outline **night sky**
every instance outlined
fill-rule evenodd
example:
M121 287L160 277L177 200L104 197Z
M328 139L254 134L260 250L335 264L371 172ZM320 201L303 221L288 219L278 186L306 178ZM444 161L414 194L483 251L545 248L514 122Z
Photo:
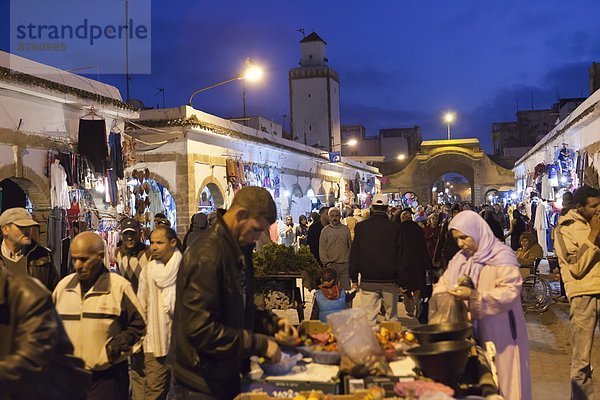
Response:
M166 107L185 105L190 93L196 89L233 77L242 69L244 58L249 57L266 68L266 79L258 85L247 84L247 115L259 114L282 124L285 113L289 124L288 69L298 66L300 29L317 32L327 43L329 65L339 72L341 84L341 119L343 124L361 124L367 127L367 134L375 135L380 128L421 126L424 139L443 139L447 131L441 116L447 109L457 112L457 121L452 128L453 137L478 137L489 152L491 122L514 121L516 108L527 109L536 108L549 108L558 97L588 97L588 68L593 61L600 61L600 0L458 1L281 1L205 1L179 0L167 1L152 1L152 75L133 75L131 83L131 97L140 99L148 106L162 106L162 97L156 88L165 88ZM198 95L193 102L196 108L224 117L242 115L241 83L235 82ZM119 75L99 75L102 81L118 86L125 97L125 78ZM2 24L1 49L8 50L6 23ZM6 0L1 0L0 14L6 15ZM115 53L115 62L121 62L122 56Z

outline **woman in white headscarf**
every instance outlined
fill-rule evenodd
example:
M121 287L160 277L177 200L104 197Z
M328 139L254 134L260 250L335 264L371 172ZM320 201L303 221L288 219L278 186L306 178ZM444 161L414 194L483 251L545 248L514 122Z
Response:
M519 270L519 264L513 250L496 239L489 226L478 214L472 211L464 211L457 214L450 222L449 229L460 250L450 261L447 269L434 288L433 295L444 293L448 293L468 302L479 343L493 342L496 348L496 364L501 395L508 400L531 399L531 389L527 331L520 300L522 280ZM474 288L458 284L468 276L472 280Z

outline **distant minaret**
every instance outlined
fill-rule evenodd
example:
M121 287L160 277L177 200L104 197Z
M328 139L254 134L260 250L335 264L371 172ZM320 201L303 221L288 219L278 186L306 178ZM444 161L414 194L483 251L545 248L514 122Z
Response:
M300 67L291 69L289 73L290 107L291 111L290 124L292 131L292 137L298 137L299 141L311 146L319 146L326 150L341 151L339 79L338 73L327 65L328 60L326 56L326 42L314 32L300 41L300 50L301 54Z

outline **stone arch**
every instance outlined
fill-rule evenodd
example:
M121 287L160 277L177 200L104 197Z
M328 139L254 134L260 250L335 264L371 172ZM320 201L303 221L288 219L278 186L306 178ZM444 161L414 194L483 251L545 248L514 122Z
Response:
M463 176L470 182L470 196L472 201L479 204L483 199L483 188L487 185L514 185L514 177L511 171L496 164L481 150L477 139L456 139L452 140L426 141L421 143L421 149L403 170L389 176L390 186L399 192L414 191L423 202L432 200L431 189L436 179L443 174L453 172Z
M196 204L199 204L201 194L204 188L208 187L214 200L216 208L225 208L225 191L220 182L213 176L207 176L202 182L199 186L198 195L197 194Z
M469 183L471 187L471 196L473 196L475 184L476 166L472 158L459 153L452 153L440 153L429 159L420 165L420 170L423 172L421 178L425 185L423 193L416 193L421 201L433 201L432 192L433 185L440 176L450 173L454 173L462 175ZM473 201L473 197L469 200Z
M16 175L17 169L15 164L11 164L0 167L0 181L7 178L13 180L28 196L36 209L50 209L51 205L50 200L50 184L48 179L39 175L32 169L26 166L22 166L22 172L21 176Z
M51 208L50 195L50 184L48 179L39 175L31 168L23 165L20 166L21 174L18 174L18 170L16 164L8 164L0 167L0 180L9 179L16 183L25 193L29 198L33 205L37 220L40 224L38 241L45 246L47 245L47 217Z

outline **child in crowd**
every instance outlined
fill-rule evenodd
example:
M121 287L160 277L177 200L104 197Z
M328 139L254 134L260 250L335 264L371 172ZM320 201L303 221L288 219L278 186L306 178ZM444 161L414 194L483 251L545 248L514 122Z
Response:
M330 267L328 267L323 270L323 274L321 282L315 296L313 307L313 317L318 315L318 319L325 323L327 322L327 315L349 308L354 297L355 298L356 290L347 292L341 288L336 270Z

